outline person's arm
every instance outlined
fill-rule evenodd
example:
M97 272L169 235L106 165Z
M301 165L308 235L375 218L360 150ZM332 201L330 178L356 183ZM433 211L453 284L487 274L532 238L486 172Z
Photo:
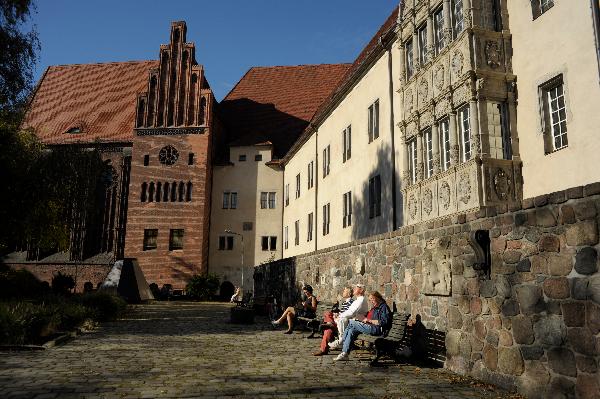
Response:
M340 313L338 317L344 317L348 318L356 314L356 312L360 307L362 304L363 299L364 301L364 297L357 297L346 311Z
M389 308L387 304L383 303L380 310L377 322L376 324L374 322L373 324L377 325L381 326L390 324L389 323L390 317L390 313Z

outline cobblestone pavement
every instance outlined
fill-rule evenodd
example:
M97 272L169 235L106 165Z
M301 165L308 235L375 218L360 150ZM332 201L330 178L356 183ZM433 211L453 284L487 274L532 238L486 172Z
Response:
M0 398L40 398L93 397L128 398L132 397L273 398L337 397L352 398L509 398L509 394L494 387L470 382L442 369L420 369L410 366L390 364L384 367L373 368L368 365L368 354L363 351L353 352L349 362L335 363L332 355L318 358L311 355L318 347L318 339L305 339L307 334L284 335L282 330L273 330L264 318L249 326L235 325L228 323L230 304L177 302L164 302L137 306L122 320L105 324L96 332L84 335L62 346L39 352L0 352Z

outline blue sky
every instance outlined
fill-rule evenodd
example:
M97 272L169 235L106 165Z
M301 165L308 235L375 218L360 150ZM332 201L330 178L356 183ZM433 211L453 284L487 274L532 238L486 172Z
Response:
M37 81L49 65L153 59L157 58L159 45L168 43L170 21L186 20L188 28L187 40L195 42L197 61L205 66L207 77L218 99L222 98L251 66L352 62L357 55L398 3L398 0L229 0L212 1L200 0L138 0L100 0L96 1L68 0L37 0L37 10L31 21L36 25L42 47L34 76Z

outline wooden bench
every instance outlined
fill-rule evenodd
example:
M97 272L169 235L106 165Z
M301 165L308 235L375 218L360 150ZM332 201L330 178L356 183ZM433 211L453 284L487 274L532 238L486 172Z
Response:
M443 367L446 359L445 337L446 333L442 331L431 329L426 329L425 334L425 352L421 358L413 358L409 360L416 364L424 366L439 368ZM406 331L406 336L405 338L407 345L409 341L412 334L412 328L409 326Z
M395 358L395 353L398 348L401 347L404 339L410 314L407 314L394 312L392 313L393 317L392 325L388 333L383 336L375 336L367 334L359 334L356 339L362 341L375 350L375 358L371 359L371 364L376 364L382 355L387 354Z
M299 317L296 318L297 324L303 327L311 330L311 334L306 338L313 338L315 334L319 331L319 327L322 320L322 316L325 311L330 311L336 307L339 303L331 303L319 301L317 304L316 314L315 318Z

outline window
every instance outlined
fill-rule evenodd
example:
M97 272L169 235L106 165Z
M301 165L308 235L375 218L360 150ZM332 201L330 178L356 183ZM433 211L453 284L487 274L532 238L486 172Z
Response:
M461 144L461 152L462 150L461 158L463 162L468 161L471 157L471 147L470 124L470 110L468 104L459 109L458 114L459 135Z
M193 186L191 182L188 181L187 185L186 183L186 202L190 202L192 199L192 190ZM159 200L159 196L160 194L157 195L157 200ZM160 191L160 187L158 190ZM160 185L160 183L157 184Z
M240 154L238 160L239 162L243 162L246 161L246 155L244 154Z
M178 250L184 249L183 248L184 229L171 229L170 232L169 247L169 251Z
M252 231L253 227L253 223L251 222L243 222L243 231Z
M154 182L150 182L148 189L148 202L153 202L154 200L155 190L155 186Z
M330 218L330 203L327 203L327 204L323 206L323 234L324 236L329 234Z
M157 248L157 241L158 229L146 229L144 230L143 251L145 251L155 249Z
M285 189L285 206L288 206L289 204L289 184L286 184Z
M343 162L345 162L351 158L351 126L348 126L343 132Z
M308 242L312 241L313 237L313 221L314 217L312 212L308 214L307 231L307 242Z
M554 0L531 0L532 9L533 17L534 20L554 6Z
M288 226L285 226L284 229L284 249L288 249Z
M307 177L308 183L308 189L311 189L314 185L314 161L310 161L308 165Z
M349 226L351 226L352 212L352 203L351 192L346 192L348 193L343 194L343 228L345 228Z
M233 250L233 241L234 237L232 236L219 236L219 250Z
M377 100L368 108L368 121L369 125L368 127L369 143L378 138L379 136L379 100Z
M424 156L425 162L425 168L426 178L432 177L433 173L433 144L432 129L428 128L423 135L425 146L424 150L425 152Z
M256 162L257 161L262 161L263 157L262 158L262 154L256 154L254 158Z
M276 236L262 236L261 239L261 247L263 251L274 251L276 250L276 246L277 238Z
M457 38L459 34L463 31L464 27L463 10L463 0L452 0L451 19L452 17L452 28L453 38Z
M263 209L275 209L276 202L275 200L276 196L275 198L276 193L274 192L261 192L260 197L260 208Z
M298 246L299 244L299 220L296 220L294 224L294 228L295 232L294 241L295 246Z
M419 63L420 65L424 65L427 61L427 26L425 23L418 31L419 54Z
M440 147L441 151L441 166L443 171L448 170L450 166L450 144L449 123L449 119L446 118L439 122Z
M300 197L300 174L297 174L296 177L296 188L295 197L296 199Z
M179 155L178 151L172 146L168 145L164 147L159 151L159 161L160 163L168 166L173 165L178 159Z
M143 184L142 182L141 188L140 201L142 202L146 202L147 198L147 184L145 181Z
M268 208L271 209L275 209L276 205L276 193L274 192L269 192L268 195Z
M417 179L417 150L416 139L414 138L407 143L408 154L408 159L409 175L410 183L412 184L416 183Z
M502 29L502 22L501 7L500 0L489 0L481 3L480 16L481 14L481 23L484 28L500 32Z
M143 160L143 164L144 166L148 166L149 164L149 155L144 155Z
M381 215L381 182L380 175L377 175L369 180L369 218L373 218Z
M445 46L444 39L444 24L443 9L441 8L435 12L433 16L434 42L434 51L437 56Z
M330 171L330 145L329 145L323 149L323 178L329 175Z
M227 191L223 193L223 209L236 209L237 207L237 192L229 192Z
M188 165L193 165L194 163L194 155L195 157L194 153L189 153L188 156Z
M409 79L414 75L414 62L413 45L412 40L410 40L406 42L405 47L405 53L406 61L405 59L406 71L406 78Z
M567 147L568 143L567 134L566 106L564 92L563 77L560 75L540 86L540 90L542 99L543 115L543 127L545 138L545 152L548 153Z

